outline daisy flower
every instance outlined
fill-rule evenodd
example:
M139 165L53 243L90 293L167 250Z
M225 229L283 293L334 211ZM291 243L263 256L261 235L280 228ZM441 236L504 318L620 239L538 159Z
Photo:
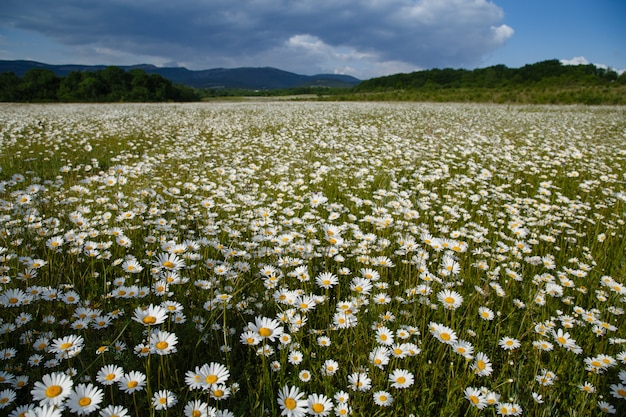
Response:
M14 401L16 397L16 393L14 390L10 389L7 389L0 391L0 409L2 409L6 407Z
M626 385L619 383L621 384L614 384L610 385L611 393L615 398L622 399L626 399Z
M66 402L66 405L69 409L72 412L79 415L84 415L89 414L99 408L99 404L102 402L104 394L102 390L92 384L78 384L73 391Z
M333 407L332 401L326 396L322 394L310 394L307 399L308 409L308 414L316 416L327 416L332 411Z
M394 334L391 330L384 326L379 328L376 331L376 340L379 344L388 346L393 344L394 342Z
M389 348L382 346L378 346L371 351L369 355L369 360L376 366L382 370L389 362L391 354Z
M31 391L34 400L40 402L40 405L58 406L70 395L73 383L69 376L60 372L49 374L43 376L42 381L35 382L34 387Z
M471 359L473 354L474 348L471 343L463 340L459 340L452 344L452 347L454 351L454 352L468 359Z
M360 277L356 277L352 279L350 286L350 290L363 295L368 295L373 287L373 285L370 280Z
M146 384L146 377L143 373L136 371L130 371L122 376L117 382L119 389L123 391L128 394L143 390Z
M371 387L372 381L366 372L354 372L348 376L349 387L354 391L368 391Z
M127 273L136 274L142 272L143 268L139 262L135 259L129 259L125 261L124 261L121 266L123 270Z
M608 414L615 414L616 412L616 408L612 405L609 403L605 401L598 401L598 403L597 404L601 411Z
M484 394L480 390L473 387L467 387L464 391L464 395L467 400L474 406L480 410L484 409L488 404Z
M297 365L301 363L303 359L303 356L301 352L297 350L294 350L289 353L288 359L289 363L293 365Z
M329 289L331 288L339 283L337 276L332 273L328 272L324 272L320 274L315 278L315 280L316 284L320 287L325 289Z
M256 333L252 331L244 331L240 336L240 342L245 345L254 346L258 345L261 341L262 340L260 336Z
M230 376L230 373L227 367L219 363L213 362L210 364L205 364L200 369L196 368L196 372L201 378L203 389L207 390L211 388L212 385L219 384L223 384L227 381Z
M317 342L318 346L327 347L331 345L331 340L329 337L325 336L321 336L317 338Z
M35 405L33 404L28 404L24 405L18 405L9 415L9 417L23 417L28 416L29 411L35 410ZM51 411L56 409L54 407L50 407Z
M272 342L282 334L284 330L279 321L272 319L264 317L255 317L255 323L248 323L248 327L250 331L256 332L262 339L267 339Z
M338 403L335 407L334 409L335 415L340 416L347 416L351 414L352 414L352 408L346 403Z
M308 382L310 381L312 376L309 370L303 369L305 370L300 371L299 374L299 379L303 382Z
M219 401L224 400L230 397L231 391L226 385L222 384L213 384L209 390L209 393L211 398Z
M185 405L184 412L185 417L213 417L214 413L212 409L210 409L207 403L200 400L192 400Z
M385 391L378 391L374 393L373 394L374 403L379 406L386 407L390 406L393 402L393 398L391 394Z
M401 369L395 369L389 377L389 383L390 381L393 388L402 389L407 388L413 384L414 378L413 374L405 370Z
M164 410L172 407L178 402L177 398L174 393L168 390L160 390L154 394L152 400L152 404L155 408L155 410Z
M124 369L116 365L110 365L106 365L101 368L96 375L96 380L103 385L112 385L117 382L122 378L124 374Z
M331 376L335 374L339 368L339 366L338 362L332 359L327 359L323 364L321 370L322 375L327 376Z
M185 266L185 261L177 256L176 254L170 253L162 253L157 256L155 261L151 262L153 266L160 270L163 269L170 271L177 271L181 269Z
M438 301L442 304L444 308L450 310L454 310L461 306L462 302L463 302L463 298L458 292L447 289L444 289L437 294Z
M503 416L517 416L521 415L523 411L522 407L517 404L513 403L498 403L496 410L497 410L498 415Z
M346 392L342 390L338 391L334 394L333 399L338 403L345 403L349 402L349 397L350 399L349 393Z
M489 376L493 372L493 368L491 363L487 355L480 351L476 356L471 368L477 376Z
M508 337L502 337L499 342L499 346L504 350L513 350L519 348L521 345L520 341L516 339Z
M133 320L146 326L150 326L162 324L166 320L167 316L167 310L160 306L151 304L144 308L138 306L134 311Z
M52 340L50 347L48 348L48 352L52 353L56 355L58 359L65 359L74 357L80 353L84 347L84 339L80 336L74 335L70 335L64 337Z
M478 308L478 313L481 319L488 321L489 321L493 320L495 316L493 311L487 307L483 306L482 306Z
M167 355L171 353L175 353L177 350L176 346L178 341L176 334L165 331L159 331L150 335L150 346L151 352L160 355Z
M308 401L304 398L306 394L299 391L298 387L290 387L286 385L278 392L278 403L281 409L281 415L288 417L305 417L308 407Z
M62 409L56 406L48 405L43 405L32 408L25 412L25 417L62 417Z
M122 406L121 406L110 405L105 408L101 410L100 411L99 413L100 417L128 417L130 416L128 410Z
M436 323L432 322L429 324L429 328L432 335L441 342L448 344L452 344L458 340L457 336L455 332L450 328L446 326Z

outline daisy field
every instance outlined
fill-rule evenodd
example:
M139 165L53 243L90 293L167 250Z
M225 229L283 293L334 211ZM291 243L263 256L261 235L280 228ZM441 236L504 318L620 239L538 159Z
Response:
M197 104L0 105L0 414L11 416L350 416L580 416L626 414L626 236L626 110L622 107L509 106L465 104L218 102Z

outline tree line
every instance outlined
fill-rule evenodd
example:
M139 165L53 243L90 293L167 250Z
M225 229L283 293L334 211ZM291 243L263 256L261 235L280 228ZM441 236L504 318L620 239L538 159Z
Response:
M201 99L193 88L174 84L169 80L157 74L148 74L142 69L133 69L126 71L116 66L110 66L102 70L94 71L74 71L63 77L57 76L53 71L46 69L32 69L28 71L20 78L12 72L0 73L0 101L7 102L159 102L174 101L178 102L195 101Z
M398 74L366 80L352 89L356 92L379 91L405 89L435 89L458 88L492 88L527 87L566 87L599 86L615 83L626 86L626 73L619 74L614 70L597 67L593 65L563 65L559 60L548 60L516 68L509 68L503 65L498 65L472 70L447 68L419 71L407 74Z

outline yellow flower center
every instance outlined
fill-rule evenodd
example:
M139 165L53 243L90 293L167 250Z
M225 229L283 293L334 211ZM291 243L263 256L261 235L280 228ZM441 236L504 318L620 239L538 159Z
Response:
M91 404L92 401L91 398L87 397L83 397L79 399L78 403L81 407L85 407Z
M441 339L445 341L449 341L451 338L450 334L446 333L441 333L440 338L441 336Z
M9 300L9 304L15 304L19 302L18 298L12 297Z
M147 315L149 316L144 317L142 321L143 321L143 323L148 325L156 323L156 317Z
M401 376L397 378L397 383L402 384L404 384L406 382L406 378L402 376Z
M323 404L319 403L316 403L311 406L313 407L311 407L314 412L319 413L323 412L325 409Z
M217 389L218 390L213 390L213 392L212 392L215 397L219 397L218 398L223 396L224 395L224 391Z
M478 404L479 402L479 400L477 396L472 395L471 397L470 395L470 401L474 404Z
M259 335L263 337L268 337L272 335L272 330L266 327L263 327L258 330Z
M380 401L382 402L386 402L387 400L387 396L385 395L381 395L379 398Z
M114 373L110 373L106 375L105 380L110 381L115 379L116 375Z
M216 383L218 379L216 375L209 375L205 378L205 382L209 384L214 384Z
M286 398L284 402L285 407L289 410L291 410L295 409L297 405L296 401L292 398Z
M480 370L484 370L486 367L486 365L484 361L480 360L478 360L477 364L477 368Z
M193 410L192 413L192 417L200 417L202 415L201 411L197 410Z
M558 337L557 340L560 344L564 344L568 341L563 337Z
M174 267L174 263L170 261L167 261L162 264L164 268L165 267L168 268L172 268Z
M51 385L46 389L45 393L48 398L52 398L56 397L62 393L62 387L58 385Z
M455 300L454 299L454 298L449 296L444 299L445 303L449 304L453 304Z
M617 393L620 397L626 398L626 390L624 389L619 389L618 388Z
M59 347L63 350L69 349L74 344L67 342L69 343L64 343Z
M127 383L127 387L130 388L134 388L138 386L138 382L136 381L130 381Z
M161 341L155 344L156 348L160 350L164 350L168 348L169 344L168 343L164 341Z

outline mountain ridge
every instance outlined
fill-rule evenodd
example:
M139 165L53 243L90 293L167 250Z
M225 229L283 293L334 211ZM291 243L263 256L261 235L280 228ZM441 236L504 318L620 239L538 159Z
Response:
M158 74L174 83L196 88L228 88L258 90L270 90L308 86L329 87L351 87L358 84L362 81L350 75L332 74L302 75L271 67L216 68L201 70L190 70L184 67L160 67L150 64L140 64L127 66L107 65L49 64L26 60L0 60L0 73L12 72L20 78L30 69L45 69L50 70L58 76L65 76L74 71L97 71L113 66L129 71L135 69L140 69L149 74Z

